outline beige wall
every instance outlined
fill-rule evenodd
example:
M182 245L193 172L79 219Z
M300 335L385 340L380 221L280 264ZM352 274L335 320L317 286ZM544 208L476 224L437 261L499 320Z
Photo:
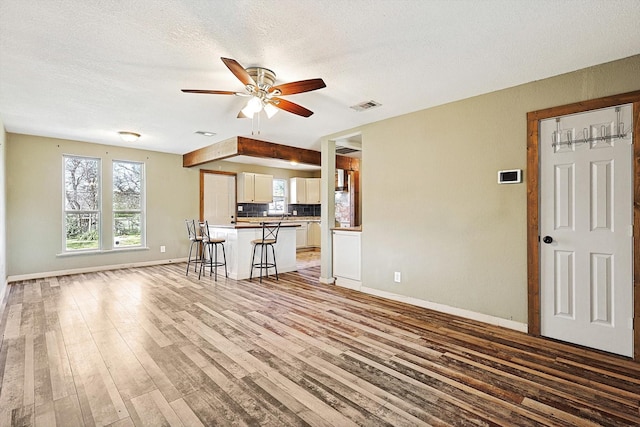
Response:
M640 55L630 58L370 124L343 133L362 132L363 147L362 198L363 203L362 286L525 323L527 319L526 185L497 185L497 170L526 168L526 112L640 89ZM393 283L394 271L402 272L402 283Z
M313 173L277 168L272 168L222 161L208 163L196 168L182 168L182 156L178 155L66 140L9 133L7 139L7 156L7 217L8 231L6 241L9 249L5 276L41 275L47 273L116 265L180 259L186 256L188 249L184 219L199 218L199 168L239 173L243 171L270 174L277 178L287 179L294 176L312 177ZM62 154L98 157L102 159L103 191L108 191L111 160L128 160L145 162L146 175L147 241L148 250L138 251L108 251L104 253L67 256L60 256L63 244L62 221ZM107 247L112 240L110 228L111 216L108 208L103 210L103 242ZM160 245L166 246L166 253L160 253Z
M184 218L197 218L199 210L198 170L182 168L182 156L155 152L73 141L8 133L7 138L7 245L9 249L7 263L7 274L11 276L89 268L93 267L167 260L185 257L188 250ZM60 257L63 244L62 219L62 154L100 157L102 161L103 191L109 191L110 180L104 178L110 171L112 160L128 160L144 162L146 171L147 245L150 250L136 251L113 251L105 253L68 256ZM111 218L109 207L103 209L103 241L108 244L113 239L110 230ZM160 245L166 246L166 253L160 253Z
M257 165L245 164L221 160L207 163L198 166L197 168L209 170L231 172L246 172L259 173L271 175L275 178L286 179L293 177L302 177L306 178L313 177L320 177L320 171L303 171L292 169L259 166Z
M7 271L6 264L7 260L6 241L6 166L6 134L2 120L0 118L0 307L7 288Z

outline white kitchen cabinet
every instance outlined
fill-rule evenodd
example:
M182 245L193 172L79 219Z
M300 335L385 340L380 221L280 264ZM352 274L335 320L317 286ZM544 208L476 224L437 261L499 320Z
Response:
M306 204L320 204L320 178L306 178Z
M356 290L360 290L361 286L361 233L357 231L342 231L338 229L333 231L333 272L336 279L336 285Z
M299 224L300 226L296 228L296 249L303 248L307 247L307 232L308 227L307 226L307 222L299 222L301 223L296 223L294 224Z
M320 178L305 178L295 177L290 179L290 185L289 204L320 204Z
M262 174L241 172L237 175L238 181L237 187L238 191L238 203L271 203L273 200L273 176Z
M311 221L308 223L307 238L307 245L311 247L321 247L321 227L319 221Z
M290 185L289 204L306 204L306 178L301 178L295 177L290 179Z

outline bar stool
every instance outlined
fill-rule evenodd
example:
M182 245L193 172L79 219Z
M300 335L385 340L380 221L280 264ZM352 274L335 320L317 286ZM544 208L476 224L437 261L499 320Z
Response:
M188 232L188 237L190 241L190 246L187 265L186 273L187 277L189 269L191 263L194 263L194 272L195 272L199 263L201 263L202 237L198 235L196 231L195 220L185 220L186 227ZM195 245L196 249L196 254L192 258L192 252Z
M272 223L262 222L262 237L251 242L253 246L252 261L249 281L251 281L254 268L260 268L260 282L262 282L263 272L262 274L263 268L266 273L266 277L268 277L268 269L274 267L275 271L276 280L279 280L278 276L275 251L274 246L277 242L278 233L281 223L282 222ZM259 245L260 249L260 262L255 262L256 249ZM273 262L268 262L268 248L271 247Z
M215 269L214 280L217 281L217 268L223 266L225 267L225 277L228 278L228 274L226 262L226 256L224 244L225 240L224 238L214 238L210 236L208 221L199 223L203 247L199 279L201 278L202 269L206 266L210 266L210 277ZM218 245L222 246L223 257L223 261L218 261ZM207 249L209 256L207 260L206 255Z

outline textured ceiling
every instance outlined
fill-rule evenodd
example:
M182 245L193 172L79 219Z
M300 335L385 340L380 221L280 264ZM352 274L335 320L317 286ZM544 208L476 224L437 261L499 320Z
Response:
M123 146L116 133L123 129L143 134L134 147L181 154L233 136L251 136L252 120L235 118L245 99L239 97L180 93L181 87L241 91L243 86L220 61L220 57L232 57L244 66L261 66L274 70L278 83L321 77L328 86L318 91L285 97L316 112L307 119L284 112L260 121L261 139L304 148L319 149L319 137L371 122L640 53L640 0L484 0L397 0L279 0L275 1L201 0L0 0L0 116L8 132L39 135ZM364 112L354 112L349 106L373 99L383 106ZM193 133L199 130L217 132L210 139Z

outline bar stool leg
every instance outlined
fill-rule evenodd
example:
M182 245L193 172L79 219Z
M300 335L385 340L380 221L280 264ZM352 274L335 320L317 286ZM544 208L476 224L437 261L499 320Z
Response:
M273 256L273 265L275 270L276 280L279 280L277 268L276 258L274 246L272 245L268 245L271 247Z
M223 256L225 271L225 277L228 278L228 274L226 260L226 253L224 244L221 244L223 252Z
M218 261L217 263L218 255L218 248L216 243L214 246L213 244L213 248L215 252L214 260L215 259L214 265L215 265L214 269L215 271L214 276L214 280L217 281L217 275Z
M257 245L254 245L252 253L252 257L250 273L250 281L252 280L252 276L253 270L255 266L255 257L256 253Z

